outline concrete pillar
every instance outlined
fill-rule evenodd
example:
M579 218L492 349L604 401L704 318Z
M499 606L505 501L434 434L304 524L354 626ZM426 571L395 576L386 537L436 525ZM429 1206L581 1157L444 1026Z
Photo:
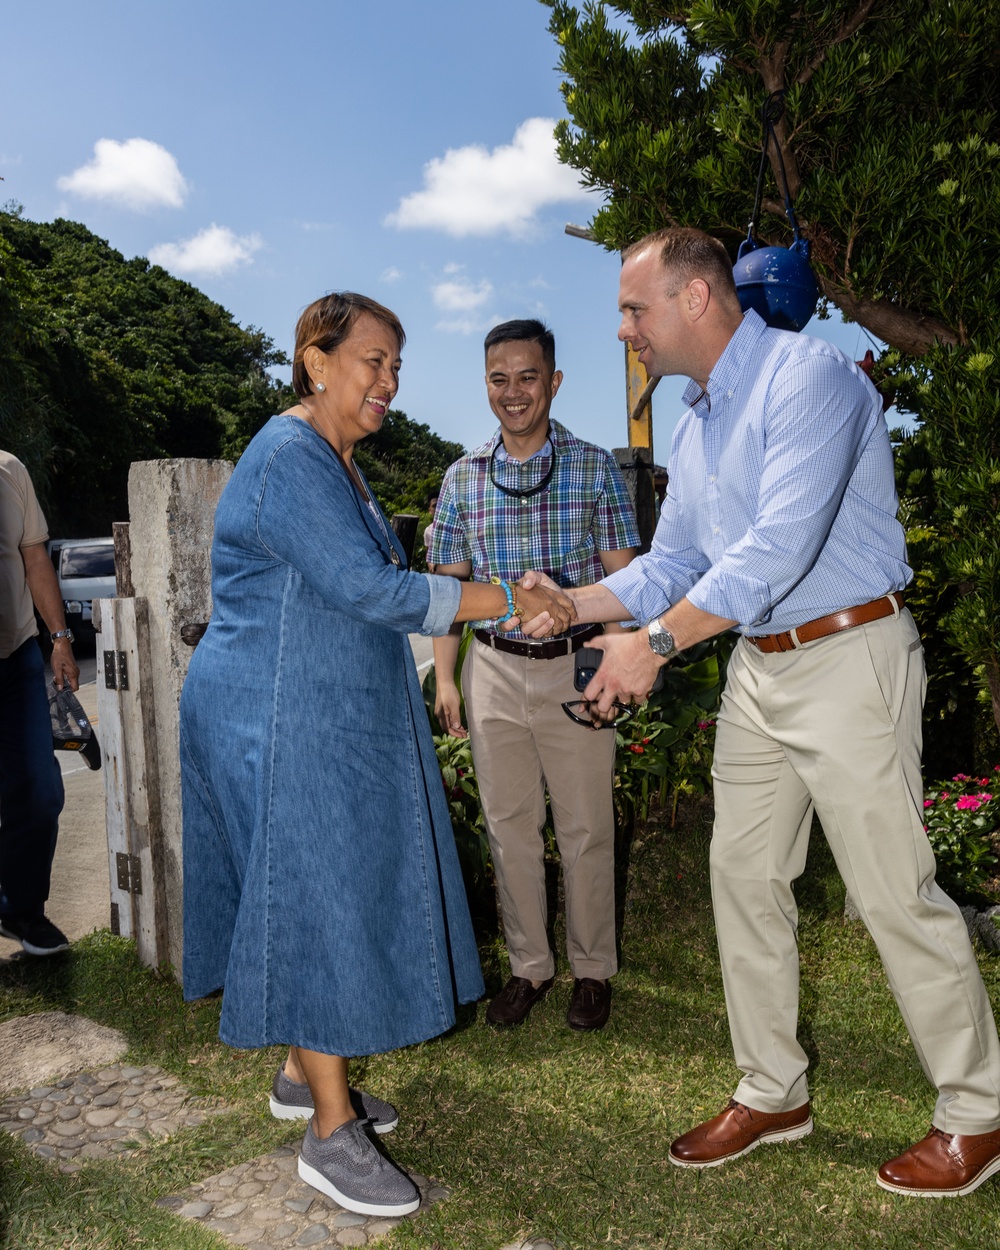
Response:
M179 698L193 649L181 639L181 626L208 621L211 613L210 556L215 510L221 493L232 472L232 463L219 460L175 459L132 463L129 475L131 573L135 597L147 600L161 826L161 857L167 921L167 942L170 961L179 977L182 951L182 884L179 749Z

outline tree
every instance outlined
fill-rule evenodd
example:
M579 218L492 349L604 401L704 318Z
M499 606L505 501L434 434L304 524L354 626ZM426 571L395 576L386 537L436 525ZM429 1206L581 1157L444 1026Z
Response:
M0 213L0 441L28 464L54 534L109 533L112 521L127 516L127 475L131 461L164 456L236 456L268 415L286 406L290 392L270 377L266 370L287 360L262 331L237 325L229 313L189 283L179 281L141 257L127 260L79 223L61 220L48 224L26 221L15 205Z
M772 92L783 92L784 114L774 127L801 231L808 240L827 316L831 305L890 345L878 373L894 375L902 406L921 422L907 452L905 515L920 534L915 555L944 579L951 594L941 625L945 637L979 673L1000 727L1000 551L996 521L1000 508L1000 119L1000 8L983 0L611 0L578 9L560 0L541 0L551 8L550 30L558 41L568 119L556 128L559 155L607 198L591 224L597 240L615 250L663 224L699 225L723 240L734 256L752 211L761 139L761 106ZM771 144L772 182L764 197L758 237L769 245L786 245L792 238L777 189L779 156ZM614 29L607 19L611 9L626 18L631 30Z

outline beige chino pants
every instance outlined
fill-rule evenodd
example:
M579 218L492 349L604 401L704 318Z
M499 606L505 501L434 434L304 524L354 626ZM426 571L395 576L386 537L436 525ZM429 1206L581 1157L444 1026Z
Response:
M763 654L742 640L732 656L720 715L713 768L716 816L711 855L712 891L735 1061L744 1074L734 1097L757 1110L774 1113L795 1108L807 1101L807 1058L796 1038L798 999L797 911L791 883L804 869L812 814L815 808L848 890L873 937L924 1072L939 1092L932 1123L948 1133L983 1133L1000 1128L1000 1048L993 1016L959 909L935 882L935 860L924 831L920 761L922 707L925 685L922 647L910 613L902 613L822 639L787 653Z
M545 789L549 794L564 880L568 959L575 978L607 979L617 971L615 932L613 778L615 735L611 730L595 731L572 722L562 709L561 702L582 698L573 685L574 655L545 660L510 655L474 641L467 652L462 679L473 757L491 849L512 975L539 981L554 975L554 958L548 942L543 833L546 820Z

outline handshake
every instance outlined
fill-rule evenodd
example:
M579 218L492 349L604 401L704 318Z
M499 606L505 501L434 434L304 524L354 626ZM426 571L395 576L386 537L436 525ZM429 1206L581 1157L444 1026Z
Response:
M501 627L505 632L518 627L527 637L540 638L561 633L568 629L577 619L577 611L571 595L562 589L550 578L539 572L529 571L516 584L518 615Z

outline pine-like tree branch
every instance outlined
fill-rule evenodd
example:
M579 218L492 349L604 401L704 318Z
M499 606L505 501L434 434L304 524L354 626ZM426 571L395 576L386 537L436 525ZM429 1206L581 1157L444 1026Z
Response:
M878 0L862 0L855 12L843 22L833 36L817 53L807 66L796 75L795 82L801 85L808 81L825 60L830 48L850 38L869 16Z

